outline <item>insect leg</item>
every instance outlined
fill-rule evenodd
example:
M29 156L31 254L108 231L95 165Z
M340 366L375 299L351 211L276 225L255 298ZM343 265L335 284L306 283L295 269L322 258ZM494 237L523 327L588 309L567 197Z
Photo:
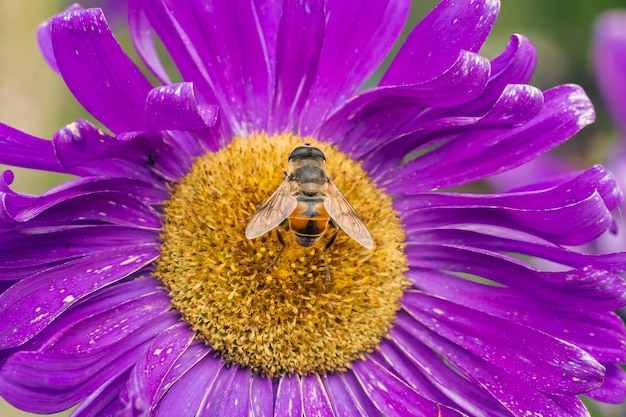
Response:
M327 260L327 256L326 251L331 247L335 240L337 236L339 230L337 226L332 219L331 219L329 223L335 230L335 231L329 240L327 241L322 250L322 252L324 260L326 272L326 276L327 282L331 281L330 267Z
M269 271L275 266L286 247L286 244L281 234L280 233L279 228L276 229L276 232L278 240L282 246L273 262L270 265L267 269Z

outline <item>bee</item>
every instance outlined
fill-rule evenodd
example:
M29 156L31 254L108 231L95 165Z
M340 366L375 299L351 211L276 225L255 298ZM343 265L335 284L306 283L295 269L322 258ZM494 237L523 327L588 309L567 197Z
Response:
M317 243L330 225L335 231L323 248L327 279L330 279L330 272L326 258L326 251L335 241L339 228L367 249L373 249L373 239L367 227L343 195L331 180L326 167L326 157L321 150L308 144L294 148L288 157L288 172L283 171L284 180L270 197L258 209L248 222L245 232L246 238L253 239L275 229L282 248L269 268L270 269L276 264L286 245L278 229L282 224L293 233L296 241L300 246L309 247Z

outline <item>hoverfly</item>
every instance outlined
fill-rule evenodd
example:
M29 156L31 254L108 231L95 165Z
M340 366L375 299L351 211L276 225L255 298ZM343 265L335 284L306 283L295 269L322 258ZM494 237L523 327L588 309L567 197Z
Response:
M263 205L260 206L247 225L245 234L248 239L253 239L286 223L287 229L293 233L296 241L300 246L309 247L317 243L329 225L334 228L335 232L323 248L327 278L331 279L325 251L334 243L339 228L367 249L373 249L373 239L367 227L343 195L330 179L326 166L326 158L321 150L308 144L294 148L288 158L288 172L283 172L285 179ZM276 258L270 266L270 269L276 264L286 245L277 228L277 235L282 247Z

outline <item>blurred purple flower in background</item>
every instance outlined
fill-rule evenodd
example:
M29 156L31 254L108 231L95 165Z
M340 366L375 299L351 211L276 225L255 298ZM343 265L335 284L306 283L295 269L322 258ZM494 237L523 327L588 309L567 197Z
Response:
M604 13L596 19L593 32L592 59L597 86L617 131L618 135L618 140L607 153L605 162L607 166L615 175L621 187L626 186L626 10L613 10ZM623 217L626 212L626 206L622 202L621 209L615 213L618 225L617 233L603 235L595 244L598 251L626 251L626 224Z
M595 23L592 49L593 57L593 66L596 77L596 81L605 103L622 140L626 142L626 10L611 10L598 17Z
M496 20L500 2L444 0L415 27L375 88L357 91L387 57L407 18L410 1L365 1L177 1L131 0L128 6L131 39L145 65L162 85L154 87L117 44L100 10L73 7L41 26L38 36L43 54L77 99L103 127L81 119L57 131L51 142L0 124L0 163L71 174L78 177L35 197L10 190L12 174L5 171L0 186L0 315L0 394L19 409L48 414L79 404L72 415L375 416L586 416L579 394L618 404L625 396L626 331L615 310L626 305L626 285L619 275L626 266L624 254L580 255L565 246L590 243L612 226L611 213L623 199L614 177L600 165L515 191L482 195L435 190L458 186L515 168L554 148L595 119L592 105L580 87L566 84L543 92L528 85L536 60L535 49L525 37L515 34L500 55L490 60L477 53ZM307 140L324 149L332 178L369 227L377 245L368 252L341 232L330 249L297 247L289 233L281 259L268 269L281 246L273 233L248 241L243 232L250 214L280 185L288 151ZM159 37L184 81L172 84L158 56L153 34ZM544 271L525 261L531 256L562 265L562 271ZM332 281L326 280L325 262L332 272Z

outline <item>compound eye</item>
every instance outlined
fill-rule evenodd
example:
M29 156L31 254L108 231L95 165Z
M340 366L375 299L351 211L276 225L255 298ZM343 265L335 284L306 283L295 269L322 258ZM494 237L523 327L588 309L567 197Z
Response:
M290 154L288 158L289 162L290 161L297 158L303 158L307 157L310 158L318 158L326 161L325 155L323 153L320 149L308 145L306 146L301 146L294 149Z

